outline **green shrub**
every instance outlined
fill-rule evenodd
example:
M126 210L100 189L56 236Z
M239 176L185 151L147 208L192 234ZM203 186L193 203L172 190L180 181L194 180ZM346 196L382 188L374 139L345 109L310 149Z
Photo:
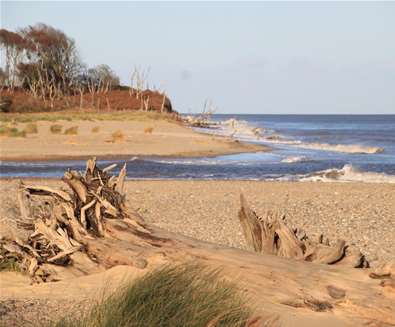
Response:
M38 129L37 124L33 123L30 123L26 125L24 130L26 134L33 134L38 133Z
M244 305L241 297L234 285L219 279L218 272L209 271L197 265L188 265L184 266L167 266L150 273L139 279L132 284L120 289L101 302L93 306L89 312L76 317L71 314L66 318L55 324L56 327L152 327L156 326L167 327L204 327L208 326L217 327L244 327L251 315L251 310Z
M69 128L64 131L64 134L67 135L77 135L78 133L78 129L79 127L77 126L73 126Z
M53 124L55 125L51 125L50 128L51 133L56 134L60 134L62 131L63 126L58 124Z

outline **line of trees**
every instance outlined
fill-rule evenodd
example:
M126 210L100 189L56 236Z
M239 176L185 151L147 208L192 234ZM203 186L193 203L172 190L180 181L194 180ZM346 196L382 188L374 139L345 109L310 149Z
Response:
M17 87L30 91L33 96L41 99L45 102L49 102L52 108L55 99L61 99L69 95L81 94L88 92L92 94L99 93L105 93L112 89L119 87L120 83L118 76L106 65L100 65L94 68L88 68L80 59L74 40L69 37L62 31L44 24L36 24L14 32L4 29L0 29L0 46L4 53L4 69L0 69L0 86L12 91Z

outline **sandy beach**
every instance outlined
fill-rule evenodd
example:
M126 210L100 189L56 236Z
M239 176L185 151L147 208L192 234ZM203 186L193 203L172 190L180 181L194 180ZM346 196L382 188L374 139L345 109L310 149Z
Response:
M103 120L95 120L93 116L90 120L54 121L45 121L39 120L33 123L37 126L37 133L26 134L26 137L14 137L0 136L0 160L30 161L35 160L61 160L83 159L93 156L103 159L108 158L123 157L128 158L139 155L173 156L186 157L211 156L248 152L269 151L268 147L238 142L229 138L198 133L183 125L179 122L161 119L153 119L149 116L133 120L128 117L123 120L115 114L111 114L118 120L111 120L111 116ZM13 126L22 132L29 123L18 122ZM75 135L63 133L69 128L78 127ZM62 130L58 133L51 132L51 127L55 125L60 125Z
M178 180L166 181L140 181L128 180L125 185L128 204L138 212L147 222L168 231L188 236L198 240L211 242L218 252L221 245L241 249L247 249L238 217L240 192L246 196L251 206L261 216L268 210L278 211L285 214L287 223L294 227L302 227L313 239L322 233L334 242L340 238L346 239L348 244L355 245L367 258L373 268L385 262L395 259L395 248L393 240L395 201L395 185L387 184L349 183L295 182L232 181L182 181ZM0 307L5 313L0 321L7 326L35 326L34 321L49 323L62 317L65 312L81 311L102 296L104 290L116 289L126 280L131 281L145 273L148 270L125 265L117 265L105 271L99 269L97 273L67 279L54 283L45 283L32 285L28 275L11 272L0 272ZM298 325L315 326L318 322L324 326L350 326L330 312L317 314L284 306L278 297L272 304L259 295L254 288L248 290L249 294L254 294L259 313L266 314L275 312L281 314L285 326L293 326L296 320ZM0 239L18 236L22 237L21 231L18 227L15 220L20 214L17 203L17 189L20 181L16 179L1 179L0 184L1 205L0 210ZM57 179L23 179L24 183L34 185L46 185L58 189L65 186ZM271 256L255 256L251 250L239 253L244 256L272 262ZM163 262L159 252L150 262L150 268ZM286 269L297 268L296 262ZM283 264L292 261L284 260ZM236 269L236 274L242 273Z
M131 207L137 210L145 220L165 229L202 240L238 248L245 249L246 245L237 215L240 206L239 197L241 192L245 195L251 205L258 214L263 216L267 210L276 210L287 215L286 221L292 226L302 228L313 237L318 237L322 233L334 242L340 238L347 240L348 244L356 245L367 258L372 265L389 260L395 260L395 245L393 241L393 232L395 228L395 185L389 184L349 183L237 181L126 181L127 199ZM2 206L0 210L0 228L4 234L18 210L15 206L18 180L0 180L0 190ZM63 186L59 180L47 180L35 179L23 181L32 184L42 184L58 187Z

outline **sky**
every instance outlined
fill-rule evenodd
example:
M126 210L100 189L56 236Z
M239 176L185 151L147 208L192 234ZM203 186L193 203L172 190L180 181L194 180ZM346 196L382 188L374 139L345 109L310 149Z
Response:
M202 111L205 100L210 99L217 113L292 114L395 114L395 2L114 2L59 2L17 2L1 1L1 27L11 30L41 22L59 28L76 41L81 58L90 66L107 63L120 77L123 84L129 84L131 74L135 66L149 70L149 85L167 92L176 110L187 113Z

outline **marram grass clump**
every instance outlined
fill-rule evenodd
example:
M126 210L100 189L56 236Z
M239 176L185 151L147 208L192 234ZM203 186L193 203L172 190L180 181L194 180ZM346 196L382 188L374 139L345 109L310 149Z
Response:
M119 130L117 131L115 131L111 136L111 140L109 140L113 143L117 143L121 142L125 140L125 136L123 132Z
M29 123L25 126L24 131L27 134L34 134L38 133L38 129L37 124L33 123Z
M13 137L26 137L26 133L27 132L18 130L18 128L14 127L10 127L5 125L1 125L0 128L0 136Z
M147 134L152 134L152 133L154 129L153 127L148 127L144 128L144 133Z
M60 134L62 132L63 126L58 124L53 124L55 125L51 125L50 128L50 132L53 134Z
M200 265L183 265L181 266L166 266L148 274L129 285L120 289L101 302L93 306L89 312L78 317L66 318L56 323L53 327L145 327L149 326L174 327L245 327L252 313L244 303L238 291L233 284L220 279L218 271L210 271Z
M65 135L77 135L78 133L78 131L79 127L77 126L73 126L71 127L66 129L64 132Z

